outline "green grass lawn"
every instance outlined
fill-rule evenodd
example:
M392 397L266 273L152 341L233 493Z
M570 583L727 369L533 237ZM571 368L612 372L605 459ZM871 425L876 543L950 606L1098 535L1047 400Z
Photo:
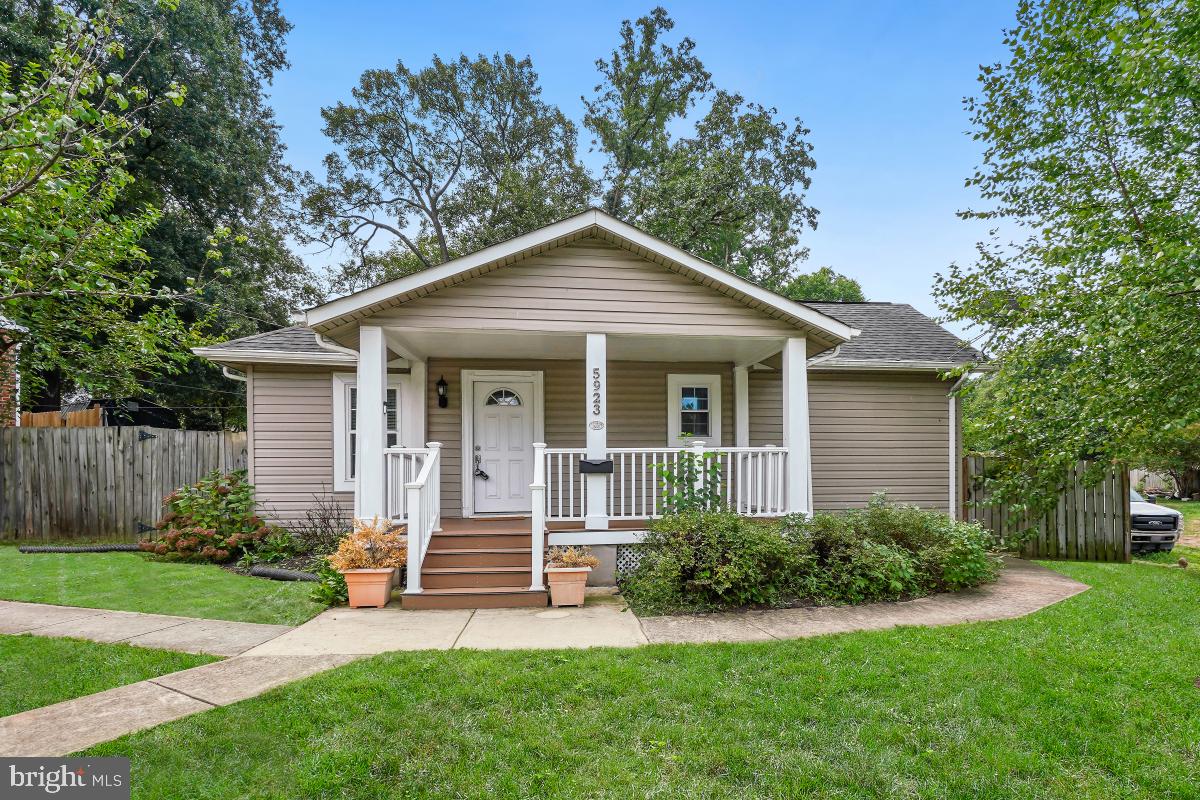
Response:
M214 657L143 648L122 644L101 644L76 639L48 638L25 635L2 635L0 643L0 717L113 688L219 660Z
M234 574L214 565L155 562L138 553L20 554L15 546L1 546L0 551L0 599L261 623L299 624L324 609L309 599L312 583L280 582Z
M1200 694L1195 644L1200 640L1200 573L1150 565L1060 564L1055 567L1095 588L1023 619L931 629L903 629L754 644L652 646L634 650L396 653L365 660L238 704L208 712L94 748L90 754L132 755L135 798L379 798L640 797L1129 798L1196 797L1200 756Z

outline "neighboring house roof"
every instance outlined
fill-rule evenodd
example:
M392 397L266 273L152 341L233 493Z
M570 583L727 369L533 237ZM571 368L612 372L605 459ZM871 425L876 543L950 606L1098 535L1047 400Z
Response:
M812 364L821 368L849 369L857 367L908 369L946 369L967 363L985 360L983 354L948 331L910 305L885 302L814 302L805 303L862 331L860 335L830 352L813 358Z
M829 347L848 341L858 333L856 329L807 305L792 301L718 267L595 208L523 235L416 273L357 292L310 309L305 317L308 325L319 331L327 331L440 289L478 276L541 252L584 238L593 236L613 242L636 254L771 316L782 319L804 330L807 335Z
M347 353L335 352L318 344L317 335L313 330L304 326L297 325L232 340L207 347L195 348L193 352L217 362L230 364L249 363L349 364L355 364L355 357Z

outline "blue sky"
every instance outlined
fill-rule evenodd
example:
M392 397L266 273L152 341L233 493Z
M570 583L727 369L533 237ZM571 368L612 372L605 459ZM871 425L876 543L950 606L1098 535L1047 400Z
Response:
M860 281L869 299L908 302L930 315L938 312L930 293L933 275L954 261L970 262L981 228L957 219L954 212L976 201L962 183L978 162L979 144L971 140L961 98L975 92L978 65L1002 59L1001 29L1012 22L1016 0L909 2L746 3L674 2L664 4L676 22L675 34L690 36L716 84L803 121L810 129L817 164L808 200L821 211L818 229L803 236L813 253L805 269L828 265ZM270 89L292 165L316 172L330 145L321 133L320 107L346 99L364 69L393 66L398 57L411 67L424 66L434 52L444 57L501 51L531 56L548 99L579 123L582 113L581 94L589 94L597 79L593 60L614 48L620 20L645 14L653 3L538 3L283 2L284 12L295 27L289 38L290 69Z

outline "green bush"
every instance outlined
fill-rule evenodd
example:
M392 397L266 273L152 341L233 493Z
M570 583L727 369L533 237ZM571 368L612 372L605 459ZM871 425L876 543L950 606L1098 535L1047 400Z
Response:
M141 549L170 560L226 562L254 552L266 538L280 530L266 524L255 512L254 487L247 482L244 470L223 476L217 471L193 485L176 490L163 499L167 511L155 526L160 532L158 538L140 543Z
M316 568L318 579L314 586L310 596L313 601L329 606L343 604L348 602L348 589L343 575L330 562L327 557L319 559Z
M880 494L865 509L836 513L819 513L810 518L794 515L772 524L746 519L729 512L673 514L651 523L638 569L620 579L625 598L638 610L652 613L794 603L839 604L895 600L975 586L995 579L1000 562L989 552L993 537L977 525L957 522L942 513L890 503Z
M643 544L643 553L638 569L631 575L622 577L622 591L632 604L646 612L778 604L797 593L797 577L807 573L808 555L782 537L778 525L752 520L727 511L705 512L689 511L653 520Z

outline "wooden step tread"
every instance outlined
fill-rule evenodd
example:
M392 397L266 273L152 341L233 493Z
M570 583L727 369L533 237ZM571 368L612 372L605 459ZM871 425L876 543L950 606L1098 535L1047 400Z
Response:
M532 547L465 548L447 548L443 549L431 547L425 552L430 553L436 553L440 555L464 555L487 554L532 554Z
M488 574L503 573L530 573L531 565L521 566L465 566L430 568L424 566L421 571L422 575L457 574L469 574L484 573Z
M440 538L455 537L459 536L464 537L514 536L525 536L532 537L532 531L528 530L518 530L498 531L486 530L467 530L439 531L432 534L431 541L435 541Z
M463 587L434 589L428 588L422 590L422 595L452 595L456 596L471 595L495 595L518 594L545 594L545 590L531 591L528 586L501 586L499 587Z

